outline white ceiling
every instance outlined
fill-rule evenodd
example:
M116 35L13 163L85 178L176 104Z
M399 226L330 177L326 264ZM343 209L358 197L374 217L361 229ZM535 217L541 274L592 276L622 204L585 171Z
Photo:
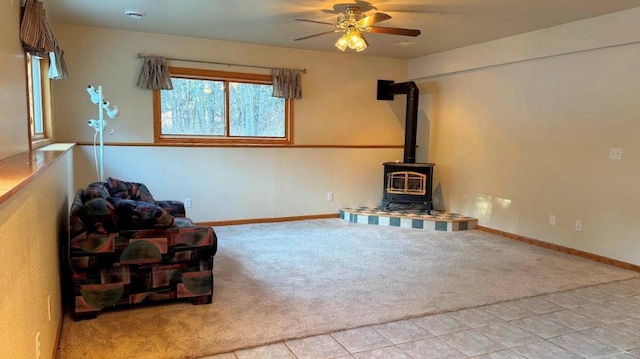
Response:
M409 59L544 28L640 6L640 0L373 0L367 1L313 0L61 0L44 0L52 22L97 27L204 38L320 51L341 52L333 46L339 35L330 34L302 41L293 41L297 38L331 30L331 26L294 21L298 18L335 23L337 16L332 9L343 9L345 4L358 2L364 8L372 8L366 13L383 12L393 17L378 26L419 29L423 33L416 38L383 34L365 34L371 47L358 54ZM137 10L147 14L139 21L124 16L124 10Z

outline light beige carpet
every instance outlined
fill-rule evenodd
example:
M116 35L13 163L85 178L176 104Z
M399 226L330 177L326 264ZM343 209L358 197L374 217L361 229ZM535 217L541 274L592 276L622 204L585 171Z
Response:
M60 351L60 358L194 358L287 339L312 335L377 323L476 306L635 277L637 273L525 244L479 231L439 232L348 223L338 219L218 227L219 248L215 260L215 288L213 304L196 306L183 303L105 313L93 320L74 322L67 318L64 323Z

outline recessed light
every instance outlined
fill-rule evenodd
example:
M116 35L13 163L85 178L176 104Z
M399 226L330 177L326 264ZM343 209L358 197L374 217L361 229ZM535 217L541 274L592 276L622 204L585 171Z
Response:
M140 19L144 17L145 15L145 13L143 12L131 10L128 10L124 12L125 15L131 18L136 19Z

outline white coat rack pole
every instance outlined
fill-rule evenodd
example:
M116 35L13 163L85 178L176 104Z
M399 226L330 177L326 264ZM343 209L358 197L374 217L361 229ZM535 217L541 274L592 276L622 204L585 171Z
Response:
M104 99L103 98L102 87L100 84L98 87L99 100L98 104L99 116L99 124L98 128L99 134L99 181L104 183L104 135L103 137L105 124L104 121L104 112L103 103Z

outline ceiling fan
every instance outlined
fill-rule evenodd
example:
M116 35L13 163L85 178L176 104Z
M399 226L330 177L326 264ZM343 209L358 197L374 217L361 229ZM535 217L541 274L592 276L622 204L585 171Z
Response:
M340 32L344 33L334 45L342 51L348 47L359 52L367 48L368 44L362 33L364 32L379 33L395 35L412 36L414 37L420 35L420 30L389 27L372 26L374 24L391 19L390 15L378 12L367 16L360 11L360 7L356 5L347 5L345 12L338 15L336 24L326 22L303 19L294 19L300 21L328 25L335 27L333 30L295 39L295 41L303 40L332 33Z

